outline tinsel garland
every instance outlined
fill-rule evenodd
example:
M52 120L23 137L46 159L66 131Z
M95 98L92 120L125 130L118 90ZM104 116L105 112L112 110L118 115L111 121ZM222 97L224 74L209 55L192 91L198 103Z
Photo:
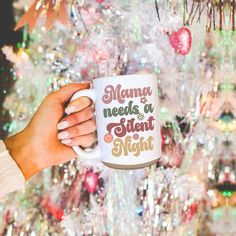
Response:
M166 3L170 9L172 9L173 13L180 12L180 5L182 4L183 25L189 26L195 21L200 22L201 18L205 18L201 20L206 21L206 27L207 31L212 29L227 30L235 31L235 0L230 0L226 1L222 0L217 1L211 0L182 0L182 3L166 0ZM58 21L65 25L68 25L68 21L69 15L73 14L74 9L79 7L83 7L85 3L84 1L62 0L35 0L31 7L29 9L27 13L20 19L15 28L15 30L25 25L29 25L29 31L31 32L35 26L41 14L46 14L46 21L45 25L47 30L51 29L56 22ZM155 7L157 15L158 20L161 20L160 14L161 8L159 3L155 0ZM104 3L98 0L97 3ZM165 21L165 18L161 19Z

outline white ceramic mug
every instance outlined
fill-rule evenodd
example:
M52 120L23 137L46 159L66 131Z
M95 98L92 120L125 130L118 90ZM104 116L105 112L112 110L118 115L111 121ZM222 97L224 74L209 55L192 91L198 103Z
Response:
M99 78L93 80L93 89L87 89L76 92L73 96L71 100L86 96L93 100L95 104L96 122L98 138L98 145L93 149L89 151L83 150L78 146L73 147L74 151L78 154L79 157L99 159L106 165L113 168L124 169L132 169L145 167L156 163L161 154L161 143L160 126L158 114L158 86L156 76L151 74L139 74L137 75L128 75Z

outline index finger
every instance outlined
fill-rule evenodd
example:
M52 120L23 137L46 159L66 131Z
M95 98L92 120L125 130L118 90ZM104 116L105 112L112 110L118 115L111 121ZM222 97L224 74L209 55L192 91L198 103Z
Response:
M89 83L74 83L64 86L55 92L54 91L53 96L57 99L62 103L64 103L68 101L74 93L80 90L87 89L91 86L90 85Z
M68 115L75 112L78 112L84 109L92 104L92 100L90 98L83 96L84 97L80 97L74 100L69 103L65 110L66 114Z

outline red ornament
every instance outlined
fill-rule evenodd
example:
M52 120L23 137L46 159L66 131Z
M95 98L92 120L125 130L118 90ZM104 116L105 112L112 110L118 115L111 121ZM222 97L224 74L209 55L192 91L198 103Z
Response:
M189 29L185 28L182 28L177 31L178 32L174 32L170 35L169 39L171 46L175 49L177 53L183 55L187 55L189 52L191 48L192 40L191 32Z
M51 215L54 219L58 221L58 222L62 220L64 215L64 211L60 206L59 204L53 203L49 196L47 196L43 199L42 204L47 214Z
M12 222L14 218L13 213L9 210L8 210L4 213L4 217L3 217L6 224L10 224L10 222Z
M165 136L162 130L161 131L161 146L163 147L165 144Z
M105 1L103 0L96 0L97 3L103 3Z
M91 171L90 171L86 173L85 176L85 181L84 179L85 186L87 190L89 193L93 193L97 190L98 182L98 175L95 173Z
M184 222L191 221L195 214L197 213L198 209L198 204L196 203L192 203L188 208L186 212L184 212L182 216L183 218L183 220Z
M52 206L51 209L51 213L53 216L57 221L61 221L63 219L64 213L63 209L59 208L61 207L56 206Z

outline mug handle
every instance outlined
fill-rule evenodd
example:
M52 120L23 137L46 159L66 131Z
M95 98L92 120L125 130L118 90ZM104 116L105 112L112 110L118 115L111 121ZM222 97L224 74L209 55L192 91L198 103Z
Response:
M97 145L94 149L90 149L86 148L87 149L83 150L78 146L74 146L72 147L73 149L79 157L91 159L100 159L101 155L101 149L99 145ZM96 99L95 89L85 89L77 92L73 95L70 101L72 101L78 98L85 96L89 98L95 103Z

